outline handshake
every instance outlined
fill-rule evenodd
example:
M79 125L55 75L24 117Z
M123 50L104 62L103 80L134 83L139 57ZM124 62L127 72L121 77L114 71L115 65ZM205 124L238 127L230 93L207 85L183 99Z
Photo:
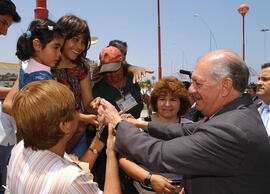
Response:
M136 119L130 114L123 114L123 112L118 112L114 106L109 102L102 98L98 97L92 101L90 105L93 110L97 113L96 117L97 123L95 123L99 126L99 130L103 125L109 126L109 123L113 128L122 120L126 120L134 124L136 123L134 123Z
M120 111L119 113L116 109L111 103L102 98L98 97L97 96L90 104L91 109L97 114L84 114L80 113L80 121L89 123L93 125L97 126L97 130L100 141L101 139L105 144L108 134L108 133L114 135L115 135L114 130L116 126L121 120L125 120L135 125L139 122L139 123L141 122L137 120L130 114L124 114Z
M106 125L107 126L111 125L113 129L121 119L122 121L122 119L119 113L113 105L109 102L102 98L98 97L92 101L90 105L93 110L97 113L97 118L96 118L99 128L98 126L99 130L102 126Z

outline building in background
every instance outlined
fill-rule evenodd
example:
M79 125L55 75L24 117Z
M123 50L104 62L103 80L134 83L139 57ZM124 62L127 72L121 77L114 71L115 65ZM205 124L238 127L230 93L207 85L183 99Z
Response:
M14 83L16 79L17 75L19 71L20 65L18 64L12 63L0 62L0 83L1 85L5 85L12 86Z

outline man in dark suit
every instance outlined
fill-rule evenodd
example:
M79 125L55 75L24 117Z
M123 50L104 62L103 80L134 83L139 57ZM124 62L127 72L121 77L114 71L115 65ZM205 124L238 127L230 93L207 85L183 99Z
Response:
M256 94L261 100L261 101L258 105L258 110L260 114L264 124L269 137L270 137L270 123L269 119L270 113L270 63L266 63L262 65L257 84L257 89Z
M229 50L217 50L206 55L199 60L192 74L192 84L189 89L190 94L195 100L197 108L206 118L191 124L171 124L156 122L150 122L138 121L134 119L129 119L132 124L122 119L112 105L101 99L98 111L100 121L101 120L106 124L110 123L116 128L116 135L115 150L128 156L143 164L149 169L155 172L172 172L184 175L185 194L239 194L270 193L270 145L268 140L266 131L256 107L252 102L250 95L243 93L248 84L249 72L247 67L240 57L235 53ZM149 135L141 132L136 128L138 127L148 130ZM151 183L151 174L145 178ZM164 193L169 192L169 189L165 189Z

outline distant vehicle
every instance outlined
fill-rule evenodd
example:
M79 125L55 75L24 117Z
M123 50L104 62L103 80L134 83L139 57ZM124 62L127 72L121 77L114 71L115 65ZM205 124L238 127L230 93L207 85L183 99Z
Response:
M4 87L8 87L9 89L9 85L5 83L0 83L0 86Z

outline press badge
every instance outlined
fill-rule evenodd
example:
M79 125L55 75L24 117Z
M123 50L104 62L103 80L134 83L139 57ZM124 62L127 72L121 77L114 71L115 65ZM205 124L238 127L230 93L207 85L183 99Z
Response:
M126 112L138 104L132 95L130 93L128 94L116 101L117 106L118 104L119 109L125 113Z

